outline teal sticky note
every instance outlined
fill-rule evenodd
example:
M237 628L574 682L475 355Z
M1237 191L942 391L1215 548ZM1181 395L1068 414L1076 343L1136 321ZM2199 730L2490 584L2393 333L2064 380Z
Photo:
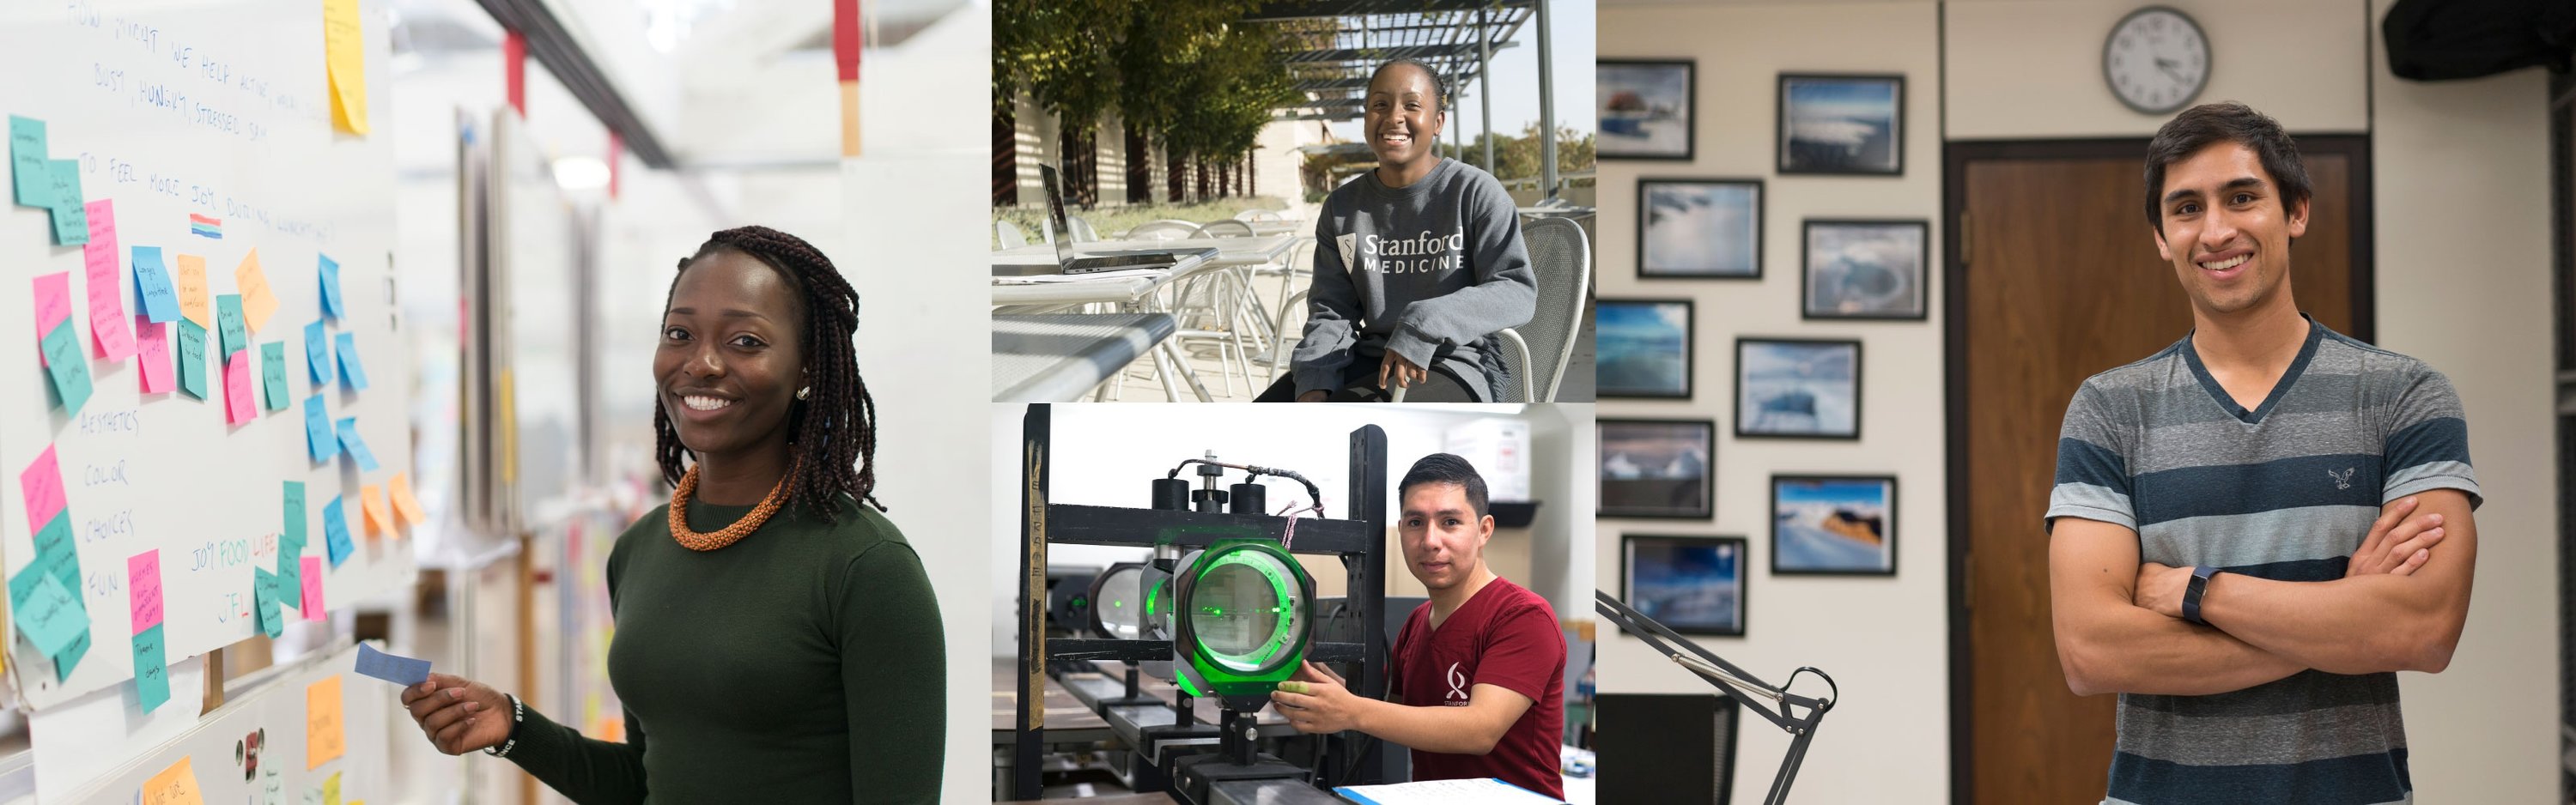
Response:
M81 577L78 557L72 541L73 532L70 511L66 508L58 512L34 538L35 558L29 567L39 569L54 576L68 589L80 589Z
M316 393L306 399L304 404L305 426L311 460L317 463L330 460L338 454L338 439L332 423L328 417L322 394Z
M55 392L67 414L77 414L90 395L92 388L86 354L82 350L71 319L66 318L46 334L41 343L45 366Z
M299 546L307 540L308 516L305 483L298 481L284 481L283 486L283 514L282 540L290 540Z
M345 317L342 301L339 265L326 255L319 255L319 280L321 288L322 305L325 313L331 320Z
M219 356L228 361L231 355L248 348L248 335L244 318L241 297L237 294L217 295L218 323L221 338Z
M149 713L170 699L170 690L163 639L164 628L162 624L156 624L133 636L134 678L143 712Z
M304 330L307 362L311 381L317 389L329 382L333 373L330 357L330 345L324 330L325 321L318 320L307 325Z
M355 424L355 417L337 419L336 430L343 450L347 452L362 472L374 472L380 468Z
M186 392L202 400L208 398L208 371L206 367L206 330L194 321L183 317L177 321L178 347L175 353L181 388Z
M365 390L368 385L367 377L355 346L353 334L344 332L334 335L334 343L343 382L354 390Z
M91 642L90 632L84 628L68 647L51 656L55 664L58 682L65 682L89 649Z
M18 205L49 208L53 207L46 124L40 120L10 115L10 145L15 201Z
M272 638L282 636L283 615L277 611L281 602L281 579L264 568L254 568L255 578L255 607L262 632Z
M286 344L282 341L261 344L261 369L267 410L282 410L288 407Z
M302 587L300 554L303 545L281 540L277 573L273 573L279 580L278 603L284 607L301 609L300 591Z
M133 246L131 250L137 297L148 322L165 323L181 316L174 285L159 247Z
M12 578L9 585L12 599L11 614L20 634L29 639L42 655L55 656L71 647L74 640L87 632L89 625L87 614L71 591L52 575L37 568L28 568Z
M341 497L336 497L323 508L322 523L325 531L327 555L333 568L338 568L346 559L353 549L343 513L343 502Z
M277 575L284 579L282 588L301 590L301 564L299 560L307 541L307 510L304 483L295 481L283 482L282 528L279 538ZM289 603L300 606L300 596L296 596Z
M55 243L63 246L80 245L88 243L88 226L85 198L80 187L79 168L77 160L50 160L48 164L53 205L51 209Z

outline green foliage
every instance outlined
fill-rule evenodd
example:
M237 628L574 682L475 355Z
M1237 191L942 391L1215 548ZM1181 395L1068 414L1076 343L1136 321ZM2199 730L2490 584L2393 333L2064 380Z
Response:
M1515 179L1536 177L1540 174L1540 147L1537 124L1532 122L1517 136L1509 136L1498 133L1491 136L1494 145L1496 165L1491 173L1500 179ZM1590 170L1597 165L1593 135L1580 133L1570 128L1560 128L1557 134L1557 170L1562 173ZM1467 143L1463 159L1481 165L1483 158L1482 138Z
M997 112L1020 89L1070 127L1088 124L1115 108L1130 129L1154 133L1172 154L1231 160L1248 152L1276 106L1296 99L1282 55L1292 43L1274 26L1236 24L1241 17L1259 7L1262 0L995 0L992 91Z

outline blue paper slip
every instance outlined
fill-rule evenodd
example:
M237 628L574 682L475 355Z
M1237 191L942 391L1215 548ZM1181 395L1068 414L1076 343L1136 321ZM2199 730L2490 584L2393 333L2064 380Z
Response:
M342 448L348 453L362 472L376 472L380 467L355 426L355 417L337 419L336 429Z
M137 295L147 320L156 323L164 323L180 317L181 313L173 283L159 247L135 246L131 249Z
M389 654L375 650L370 643L359 642L360 651L354 668L358 674L408 686L420 684L427 681L431 668L431 661Z
M310 379L317 389L329 382L333 371L329 354L330 347L324 329L324 321L318 320L304 327L306 354Z
M344 332L334 335L334 345L337 355L342 380L353 390L365 390L368 385L367 377L353 340L353 334Z
M352 551L353 547L344 516L343 499L337 496L323 508L323 524L325 533L327 554L332 567L336 569L343 563Z
M329 318L338 319L345 316L342 304L339 265L326 255L320 255L319 260L319 276L323 309Z
M248 347L248 338L241 297L237 294L217 295L218 324L221 338L219 354L228 361L231 355Z
M330 460L338 454L338 438L326 410L322 393L316 393L306 399L304 405L305 425L308 441L308 447L312 460L317 463Z

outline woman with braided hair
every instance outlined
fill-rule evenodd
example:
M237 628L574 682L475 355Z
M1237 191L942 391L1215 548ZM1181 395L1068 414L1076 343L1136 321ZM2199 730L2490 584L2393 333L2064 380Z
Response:
M680 265L668 295L654 368L659 463L673 497L625 531L608 557L607 578L616 628L607 662L611 683L625 706L626 741L588 739L483 684L439 673L401 697L432 744L449 755L480 749L510 760L576 802L930 803L938 800L944 736L943 641L935 599L918 558L874 498L875 409L853 359L858 297L825 256L794 236L757 226L719 231Z

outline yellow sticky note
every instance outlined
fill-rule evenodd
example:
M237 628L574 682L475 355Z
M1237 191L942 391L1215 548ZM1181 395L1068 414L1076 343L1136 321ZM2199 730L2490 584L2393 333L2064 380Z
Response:
M361 491L363 513L367 534L371 536L392 531L392 522L381 488L373 485L364 485Z
M343 706L341 676L334 674L307 687L307 732L306 736L308 771L342 756L344 752Z
M323 799L324 805L341 805L341 772L334 772L325 782L323 786Z
M192 769L192 758L183 756L181 760L148 779L142 790L141 802L145 805L202 805L202 795Z
M238 290L242 298L243 314L249 329L254 332L259 331L278 307L278 302L265 278L258 259L256 248L252 248L235 270Z
M392 505L403 519L416 526L425 522L425 513L409 484L405 473L397 473L390 482L389 489Z
M209 308L210 300L206 276L204 256L181 254L176 256L177 271L177 292L183 316L210 330L214 327Z
M340 130L363 135L369 133L365 80L364 43L357 0L324 0L324 28L326 40L326 59L334 126Z

